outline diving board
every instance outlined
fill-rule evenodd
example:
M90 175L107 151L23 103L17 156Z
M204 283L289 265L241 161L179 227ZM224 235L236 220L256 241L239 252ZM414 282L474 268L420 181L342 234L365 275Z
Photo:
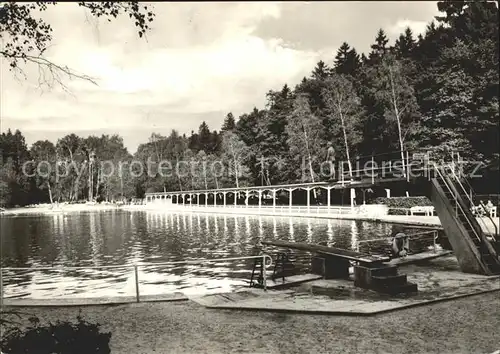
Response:
M390 258L386 256L373 255L366 253L362 253L354 251L343 249L319 245L304 243L281 241L262 241L261 244L284 248L301 250L315 253L323 255L357 262L363 264L370 264L375 265L390 261Z

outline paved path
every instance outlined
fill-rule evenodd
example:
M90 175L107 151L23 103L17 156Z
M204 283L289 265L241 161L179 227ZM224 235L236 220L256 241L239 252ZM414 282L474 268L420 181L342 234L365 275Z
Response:
M428 261L426 265L405 265L399 268L399 274L407 274L408 281L418 284L419 292L415 295L394 297L355 287L352 280L318 280L309 282L291 290L281 291L267 291L252 289L236 293L201 296L191 298L196 302L209 308L240 310L311 313L338 315L372 315L384 312L398 310L485 292L500 291L500 276L491 277L464 273L458 270L458 264L454 256L447 256L441 258Z

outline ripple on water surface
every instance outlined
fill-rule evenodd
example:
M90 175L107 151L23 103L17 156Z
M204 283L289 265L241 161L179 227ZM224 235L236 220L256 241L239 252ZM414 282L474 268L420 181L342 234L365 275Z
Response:
M201 259L213 259L254 255L259 240L280 240L296 242L322 243L341 248L352 249L358 240L386 237L391 231L391 225L358 221L303 218L176 213L137 211L107 211L44 215L29 215L21 217L0 217L2 267L32 267L28 270L4 270L5 297L53 298L58 297L90 297L135 295L135 281L134 264L171 262ZM172 293L178 291L189 293L224 291L247 285L254 260L235 260L198 264L175 264L139 266L138 273L141 294L147 295ZM298 264L304 268L309 259L302 256ZM61 269L68 266L96 267L83 269ZM124 266L119 268L102 268L110 265ZM52 269L33 269L37 267L56 267Z

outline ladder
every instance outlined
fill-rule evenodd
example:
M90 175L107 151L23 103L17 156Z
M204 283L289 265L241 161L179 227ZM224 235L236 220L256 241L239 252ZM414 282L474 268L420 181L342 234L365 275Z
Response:
M283 282L285 281L285 277L289 275L295 269L293 265L293 263L290 257L290 253L288 252L279 252L277 255L276 263L275 264L272 277L271 279L274 280L281 277Z
M459 178L460 172L455 170L454 166L445 165L443 166L436 166L436 181L442 189L446 198L452 207L454 212L453 217L462 224L466 231L468 236L474 244L480 255L483 263L492 274L500 274L500 260L494 249L490 249L491 246L497 248L495 236L492 243L487 240L481 227L476 219L471 213L470 208L473 204L472 190L467 191L464 185L464 178Z
M264 273L263 273L265 269L263 258L255 258L254 261L250 282L250 287L252 287L263 288L264 286Z

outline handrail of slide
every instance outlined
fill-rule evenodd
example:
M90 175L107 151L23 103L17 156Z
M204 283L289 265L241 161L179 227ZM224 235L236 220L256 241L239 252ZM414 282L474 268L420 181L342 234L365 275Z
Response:
M436 164L432 164L434 168L434 170L438 173L440 177L443 181L451 195L453 196L455 203L466 217L466 219L474 234L477 239L482 242L481 236L479 235L471 223L461 205L458 201L457 198L451 189L439 168Z
M461 188L464 193L467 197L470 203L470 205L474 206L474 202L468 192L455 172L454 168L451 166L449 166L451 171L452 175ZM495 229L495 234L494 239L496 242L496 240L498 236L498 228L496 224L493 219L492 219L489 211L486 207L482 202L480 202L480 206L482 207L485 212L485 214L489 219L492 223ZM469 182L468 182L466 178L464 178L464 180L471 193L475 194L473 189ZM486 223L481 219L483 218L479 218L480 222L486 227L487 227Z

